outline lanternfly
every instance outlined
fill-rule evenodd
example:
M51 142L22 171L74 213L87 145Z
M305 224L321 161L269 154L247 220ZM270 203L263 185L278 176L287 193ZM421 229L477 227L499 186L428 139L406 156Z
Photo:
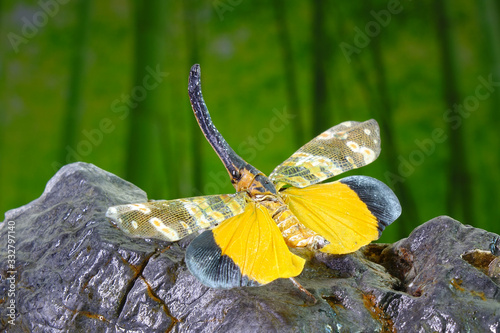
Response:
M289 158L274 169L268 177L238 156L221 135L212 122L202 95L199 64L191 68L188 90L193 111L203 133L222 161L236 190L235 194L213 195L173 200L121 205L110 207L106 214L118 227L132 237L155 238L173 242L203 229L207 229L194 239L186 250L185 261L191 273L207 286L215 288L227 288L264 285L280 278L292 278L300 274L304 267L305 259L291 252L289 248L301 248L335 254L350 253L378 238L385 227L401 215L401 207L397 198L387 186L374 178L363 176L352 176L328 183L319 183L349 170L369 164L377 158L380 152L379 126L374 119L363 122L346 121L327 130L303 146Z

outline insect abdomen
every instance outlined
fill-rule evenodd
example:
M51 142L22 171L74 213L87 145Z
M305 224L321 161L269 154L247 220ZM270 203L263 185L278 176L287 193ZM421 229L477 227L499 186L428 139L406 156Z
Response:
M294 248L306 247L311 250L318 250L328 244L328 241L313 231L307 228L302 224L298 220L295 216L284 203L267 201L263 203L270 211L273 218L281 232L287 245Z

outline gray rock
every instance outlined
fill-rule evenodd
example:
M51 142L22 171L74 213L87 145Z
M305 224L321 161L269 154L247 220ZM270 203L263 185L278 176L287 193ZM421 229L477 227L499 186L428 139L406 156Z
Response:
M492 273L500 268L500 260L490 252L490 246L499 236L479 229L464 225L448 217L438 217L416 228L407 239L400 240L382 251L380 263L393 275L401 281L401 293L384 295L379 304L392 321L397 330L403 332L500 332L500 279Z
M40 198L20 208L9 211L0 227L0 244L8 244L8 232L15 236L15 325L9 325L10 284L6 245L0 248L0 277L3 283L0 292L0 327L11 332L314 332L500 332L500 260L490 251L497 246L494 234L462 224L448 217L438 217L416 228L409 237L392 245L372 244L351 255L337 256L318 254L313 257L297 280L319 300L315 305L288 280L279 280L262 287L216 290L201 285L187 270L183 258L185 249L193 237L174 243L129 238L111 224L104 215L109 205L147 201L146 194L135 186L90 164L75 163L64 167L51 179Z

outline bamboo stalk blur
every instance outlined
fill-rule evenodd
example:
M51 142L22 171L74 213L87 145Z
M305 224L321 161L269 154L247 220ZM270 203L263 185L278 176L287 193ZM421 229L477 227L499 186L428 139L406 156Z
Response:
M482 24L485 37L481 50L484 57L485 69L485 73L491 73L493 82L500 82L500 6L496 0L482 0L478 2L478 18ZM498 204L500 197L498 193L498 184L500 183L500 173L494 172L485 177L477 177L476 184L479 189L478 194L482 199L482 205L478 207L480 210L489 211L492 216L500 216L500 207ZM496 127L500 127L500 93L493 93L491 97L491 102L487 116L488 121L484 125L485 129L489 123ZM489 153L485 161L480 161L494 169L500 165L500 154ZM490 142L499 144L500 140L496 132L482 131L482 135ZM489 221L477 219L481 226L487 229ZM497 193L495 196L491 194Z
M326 64L327 60L326 44L328 43L324 23L324 4L322 0L311 0L312 12L311 22L312 26L311 34L312 52L312 92L311 96L312 100L311 110L312 114L312 132L314 136L326 130L325 124L330 124L332 117L330 117L328 105L328 93L326 75L327 77L327 68Z
M294 60L294 52L292 47L292 43L287 23L286 8L283 0L273 0L273 8L277 32L277 38L280 45L286 90L288 102L288 108L295 117L292 121L294 132L295 145L299 146L303 145L305 141L304 126L304 122L297 87L297 81Z
M85 55L89 35L90 21L90 12L92 4L92 0L80 0L77 5L78 12L76 17L78 17L74 32L73 41L73 50L69 64L69 73L67 89L67 96L64 119L62 125L61 131L62 135L61 139L59 160L61 165L68 164L68 153L67 148L76 149L79 126L82 116L82 111L83 103L82 98L85 75Z
M468 156L467 148L464 143L464 130L462 125L455 129L450 121L448 130L450 157L448 163L448 191L446 200L447 210L452 216L459 219L464 223L472 223L473 219L473 211L472 211L474 196L472 192L471 179L468 162ZM436 30L441 62L443 94L443 99L447 108L452 108L462 103L458 92L454 52L450 34L452 28L448 18L447 8L445 0L438 0L434 2L436 18Z
M160 131L159 127L166 128L168 124L158 124L158 88L150 89L143 88L146 76L154 76L150 73L159 68L164 56L162 49L165 36L163 27L165 10L164 3L159 1L143 2L138 0L134 2L135 35L133 76L132 83L132 91L140 89L146 95L133 100L130 104L129 127L126 163L126 179L138 186L148 191L151 197L162 197L169 196L170 185L165 189L159 181L158 177L163 174L162 170L158 170L158 161L160 157L153 153L150 148L159 143L155 139ZM172 176L167 182L172 185ZM169 151L162 153L169 157Z
M378 106L375 110L382 134L384 157L388 171L394 174L398 173L398 151L396 139L394 134L393 113L393 107L390 95L387 88L388 86L385 63L382 58L382 52L379 39L375 37L370 48L373 61L373 67L375 74L375 91L377 92L379 101ZM398 238L407 237L413 228L419 221L418 212L415 201L411 192L406 183L401 181L394 182L395 192L399 199L403 208L403 212L400 218L400 223L397 224L398 232Z
M197 0L189 0L183 2L184 22L184 26L186 39L187 55L188 62L186 68L189 68L196 63L202 63L201 56L199 51L200 47L199 42L199 33L197 25L197 14L200 5ZM195 188L202 189L204 185L203 171L203 143L205 139L196 121L191 117L189 132L191 137L190 156L189 158L191 167L190 180L185 180L191 182Z

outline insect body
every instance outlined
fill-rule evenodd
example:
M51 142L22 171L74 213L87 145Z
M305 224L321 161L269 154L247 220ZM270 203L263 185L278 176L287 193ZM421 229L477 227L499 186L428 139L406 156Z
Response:
M190 272L208 287L226 288L263 285L279 278L291 278L301 273L306 260L291 252L289 248L301 248L335 254L350 253L378 238L385 227L394 221L401 214L401 207L397 198L387 186L378 180L364 176L351 176L329 183L319 183L343 172L369 164L378 157L380 150L379 126L374 119L361 123L352 121L344 122L327 130L302 147L278 167L267 177L236 154L213 125L202 95L199 65L194 65L190 73L188 90L193 111L203 133L222 161L236 190L235 194L205 196L182 199L115 206L109 208L106 214L119 228L133 237L152 238L175 241L200 230L207 229L194 239L187 248L185 259Z

